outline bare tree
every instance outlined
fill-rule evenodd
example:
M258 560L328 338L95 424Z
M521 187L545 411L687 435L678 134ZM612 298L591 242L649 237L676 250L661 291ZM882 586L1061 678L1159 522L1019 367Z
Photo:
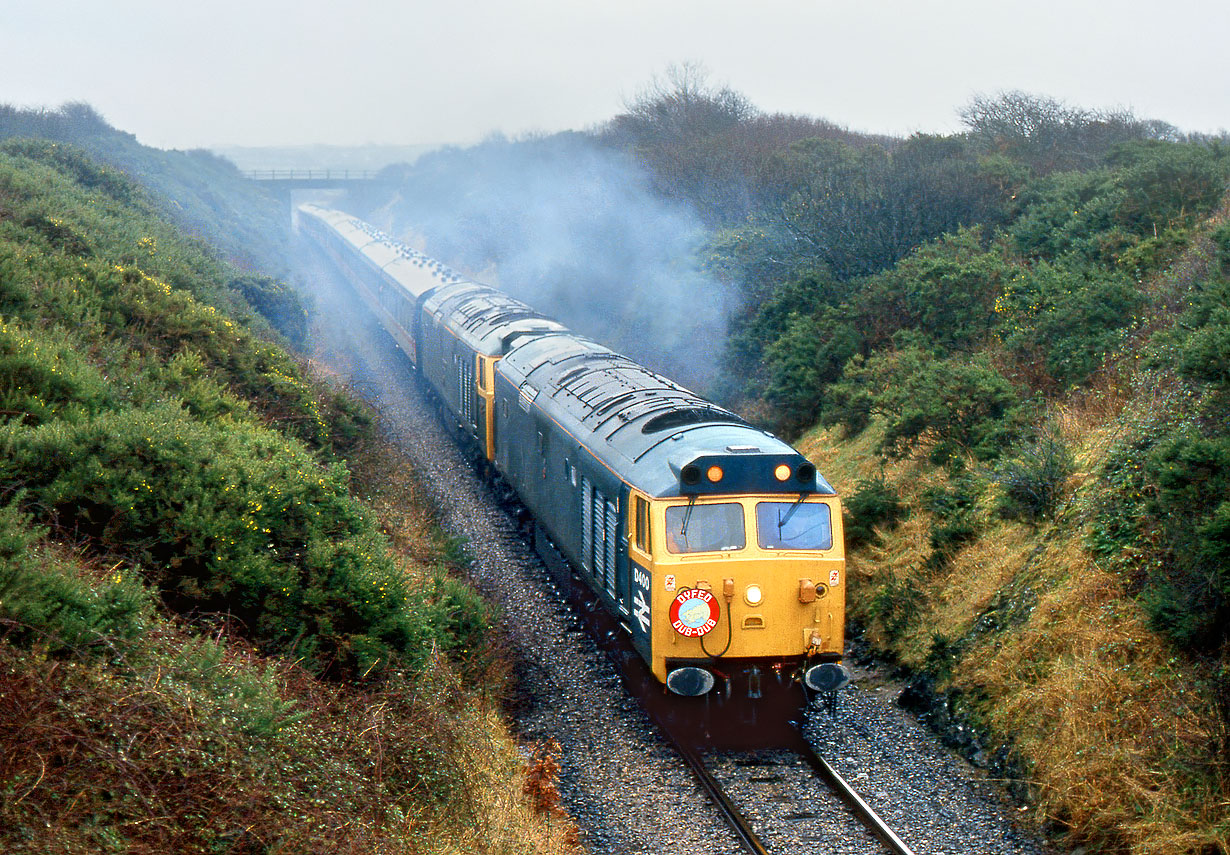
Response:
M1053 98L1012 90L992 96L977 95L959 112L972 140L983 148L1017 157L1044 173L1058 169L1086 168L1100 161L1113 146L1130 140L1151 139L1174 139L1179 132L1165 122L1141 120L1127 109L1094 110L1072 107Z
M615 117L610 124L619 130L630 131L637 137L670 137L706 135L723 131L755 116L758 111L745 96L726 86L711 86L708 82L708 73L702 63L686 62L679 65L670 64L662 77L655 75L636 97L624 103L625 112Z

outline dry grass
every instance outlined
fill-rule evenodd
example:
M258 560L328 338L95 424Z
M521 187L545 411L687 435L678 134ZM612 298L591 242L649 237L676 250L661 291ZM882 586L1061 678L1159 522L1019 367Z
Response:
M1166 646L1149 630L1137 605L1125 595L1119 579L1093 565L1070 538L1046 548L1040 563L1047 569L1038 582L1049 586L1026 623L1017 630L972 648L954 681L954 687L977 691L988 698L988 719L1000 734L1011 737L1028 764L1036 792L1039 817L1061 822L1074 839L1098 844L1107 850L1140 853L1181 853L1199 851L1230 806L1212 787L1201 791L1199 768L1209 758L1215 730L1215 713L1196 685L1196 674L1173 658Z
M524 781L530 767L491 706L475 702L443 660L436 663L425 681L392 680L377 689L356 692L325 684L288 665L260 659L230 644L206 671L194 667L178 653L194 643L175 630L165 630L117 668L113 663L51 660L0 645L0 850L15 853L173 852L366 853L474 852L564 855L575 851L572 823L526 798ZM294 715L266 728L252 713L234 699L235 687L260 679L283 702L293 703Z
M1230 774L1212 765L1218 725L1205 676L1194 663L1178 658L1150 627L1119 576L1096 566L1086 551L1079 499L1069 499L1057 520L1034 528L997 519L989 505L977 509L983 532L937 567L926 567L932 518L918 507L924 489L943 483L943 474L916 460L886 463L883 472L913 510L911 517L850 556L850 615L865 624L871 644L912 668L935 667L929 656L938 636L956 644L951 670L940 673L942 688L960 693L992 743L1007 742L1029 776L1036 820L1096 852L1170 855L1230 852ZM1116 392L1123 379L1107 377L1103 387L1055 414L1061 432L1076 454L1078 470L1066 485L1070 498L1085 489L1116 436L1124 409L1141 405L1141 396ZM873 454L874 429L850 443L827 431L806 436L802 447L842 491L882 471ZM892 631L868 613L872 598L905 585L916 591L916 613L905 627Z

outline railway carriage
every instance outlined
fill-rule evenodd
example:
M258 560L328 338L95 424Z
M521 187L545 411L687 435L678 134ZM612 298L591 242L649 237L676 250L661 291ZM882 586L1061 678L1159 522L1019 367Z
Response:
M299 228L317 243L337 266L416 367L419 363L417 343L421 338L420 318L422 303L440 288L463 282L462 276L444 265L391 239L373 226L344 213L306 204L297 211Z
M840 662L844 640L845 568L839 498L814 466L789 445L655 373L567 329L493 288L466 279L345 214L306 205L299 210L301 228L324 248L407 354L448 415L500 477L508 483L558 551L623 627L656 679L676 695L757 700L778 691L833 692L848 679Z

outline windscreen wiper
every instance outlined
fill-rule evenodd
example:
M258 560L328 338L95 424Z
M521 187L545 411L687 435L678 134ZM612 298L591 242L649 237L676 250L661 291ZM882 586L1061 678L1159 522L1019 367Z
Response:
M804 491L800 496L782 517L780 510L777 525L779 532L778 538L781 539L781 531L798 509L807 497L808 493Z
M694 506L696 502L697 497L694 493L689 499L689 503L686 509L680 532L680 536L686 540L687 530Z

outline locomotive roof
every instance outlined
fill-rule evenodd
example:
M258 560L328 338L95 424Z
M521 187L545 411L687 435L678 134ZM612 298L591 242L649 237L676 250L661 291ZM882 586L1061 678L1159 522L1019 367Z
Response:
M307 205L300 210L327 223L363 254L365 258L417 297L430 291L423 306L471 348L487 355L504 355L496 371L519 389L523 407L540 411L587 448L614 474L654 497L737 492L834 494L832 487L789 445L668 379L588 339L569 332L562 325L500 291L465 278L440 263L397 242L375 228L344 213ZM720 484L711 487L699 477L700 469L719 465L725 474ZM783 462L799 477L786 484L772 475ZM687 470L693 469L697 479L688 481Z
M480 283L465 281L439 290L428 298L424 304L425 311L440 319L456 335L473 349L488 356L504 354L515 341L524 335L563 331L562 325L503 292Z
M771 475L779 463L789 463L793 470L806 461L791 447L769 433L750 426L737 415L698 396L670 380L590 340L566 332L539 336L517 344L499 364L498 372L520 389L522 403L541 410L628 482L656 498L684 494L680 477L684 467L702 460L709 464L722 463L748 491L791 492ZM818 475L807 483L808 491L831 494L835 491Z

